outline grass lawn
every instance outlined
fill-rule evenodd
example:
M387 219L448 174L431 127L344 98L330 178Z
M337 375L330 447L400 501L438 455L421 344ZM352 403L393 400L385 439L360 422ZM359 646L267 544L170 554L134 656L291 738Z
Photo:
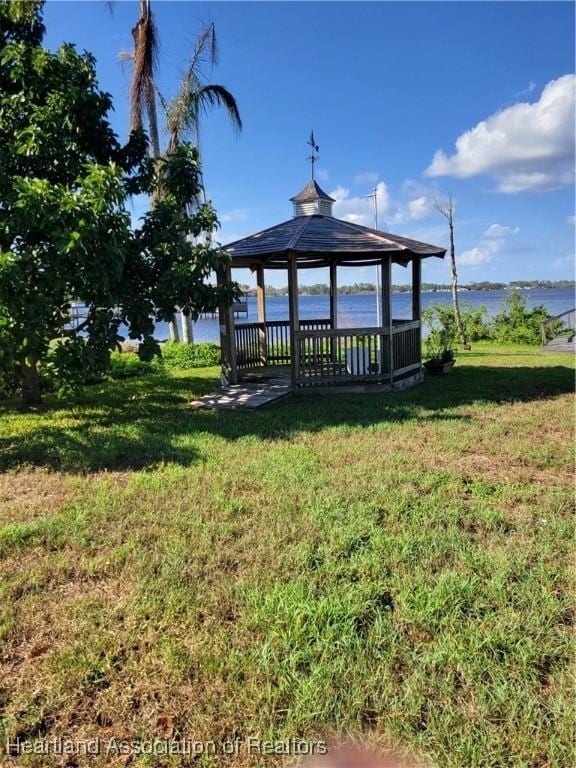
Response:
M48 400L42 414L21 414L5 403L0 409L0 741L51 737L123 739L174 736L217 741L230 737L313 738L336 733L363 734L367 740L398 742L438 767L572 766L572 592L568 562L572 551L573 359L524 348L479 346L460 356L452 376L429 378L415 389L390 395L300 396L259 412L196 412L186 404L216 386L216 369L185 371L93 386L73 401ZM238 757L136 757L133 766L280 765L283 758L250 756L242 748ZM88 765L87 757L68 763L31 755L18 758L18 766ZM89 765L119 765L118 757L102 755Z

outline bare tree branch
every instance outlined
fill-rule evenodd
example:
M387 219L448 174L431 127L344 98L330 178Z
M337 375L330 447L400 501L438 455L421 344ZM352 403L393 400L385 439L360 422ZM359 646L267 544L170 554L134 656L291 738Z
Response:
M466 349L470 348L467 340L464 326L462 321L459 302L458 289L458 279L455 252L454 223L454 217L455 205L451 194L448 194L447 198L443 200L436 198L434 201L434 208L447 220L449 229L450 245L451 281L452 298L454 310L456 325L462 346Z

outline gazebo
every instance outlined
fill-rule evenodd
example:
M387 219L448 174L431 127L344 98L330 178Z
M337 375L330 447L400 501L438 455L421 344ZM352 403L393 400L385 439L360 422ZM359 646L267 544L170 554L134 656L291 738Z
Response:
M220 333L223 381L229 385L257 377L289 376L290 388L301 392L355 386L369 391L402 389L422 381L421 340L421 263L424 258L445 256L446 249L335 218L332 214L333 199L312 179L300 193L291 199L294 209L293 218L223 247L231 256L230 267L218 276L219 281L232 280L234 268L248 268L256 274L257 322L235 322L233 308L225 306L220 307ZM337 267L363 267L372 265L381 270L381 324L369 327L338 327ZM329 316L315 319L299 319L298 275L301 269L329 267ZM266 269L287 270L289 314L288 320L266 320L265 273ZM412 268L412 316L409 321L393 318L391 272L393 263Z

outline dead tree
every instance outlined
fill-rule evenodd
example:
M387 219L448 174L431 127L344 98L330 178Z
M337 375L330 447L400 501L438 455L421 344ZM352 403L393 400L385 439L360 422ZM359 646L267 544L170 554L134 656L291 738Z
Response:
M434 205L437 211L446 218L449 227L450 247L451 279L451 288L453 305L457 332L461 343L464 349L470 349L462 321L459 304L458 289L458 280L455 253L454 228L454 204L452 196L448 194L448 198L444 201L436 200Z

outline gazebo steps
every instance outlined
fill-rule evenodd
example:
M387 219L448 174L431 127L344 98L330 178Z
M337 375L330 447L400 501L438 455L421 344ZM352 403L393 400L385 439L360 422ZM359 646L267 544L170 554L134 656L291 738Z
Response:
M283 378L269 379L259 382L243 382L239 384L223 386L213 393L204 396L192 402L191 407L199 409L224 410L246 409L255 410L264 407L288 397L291 393L289 381Z

